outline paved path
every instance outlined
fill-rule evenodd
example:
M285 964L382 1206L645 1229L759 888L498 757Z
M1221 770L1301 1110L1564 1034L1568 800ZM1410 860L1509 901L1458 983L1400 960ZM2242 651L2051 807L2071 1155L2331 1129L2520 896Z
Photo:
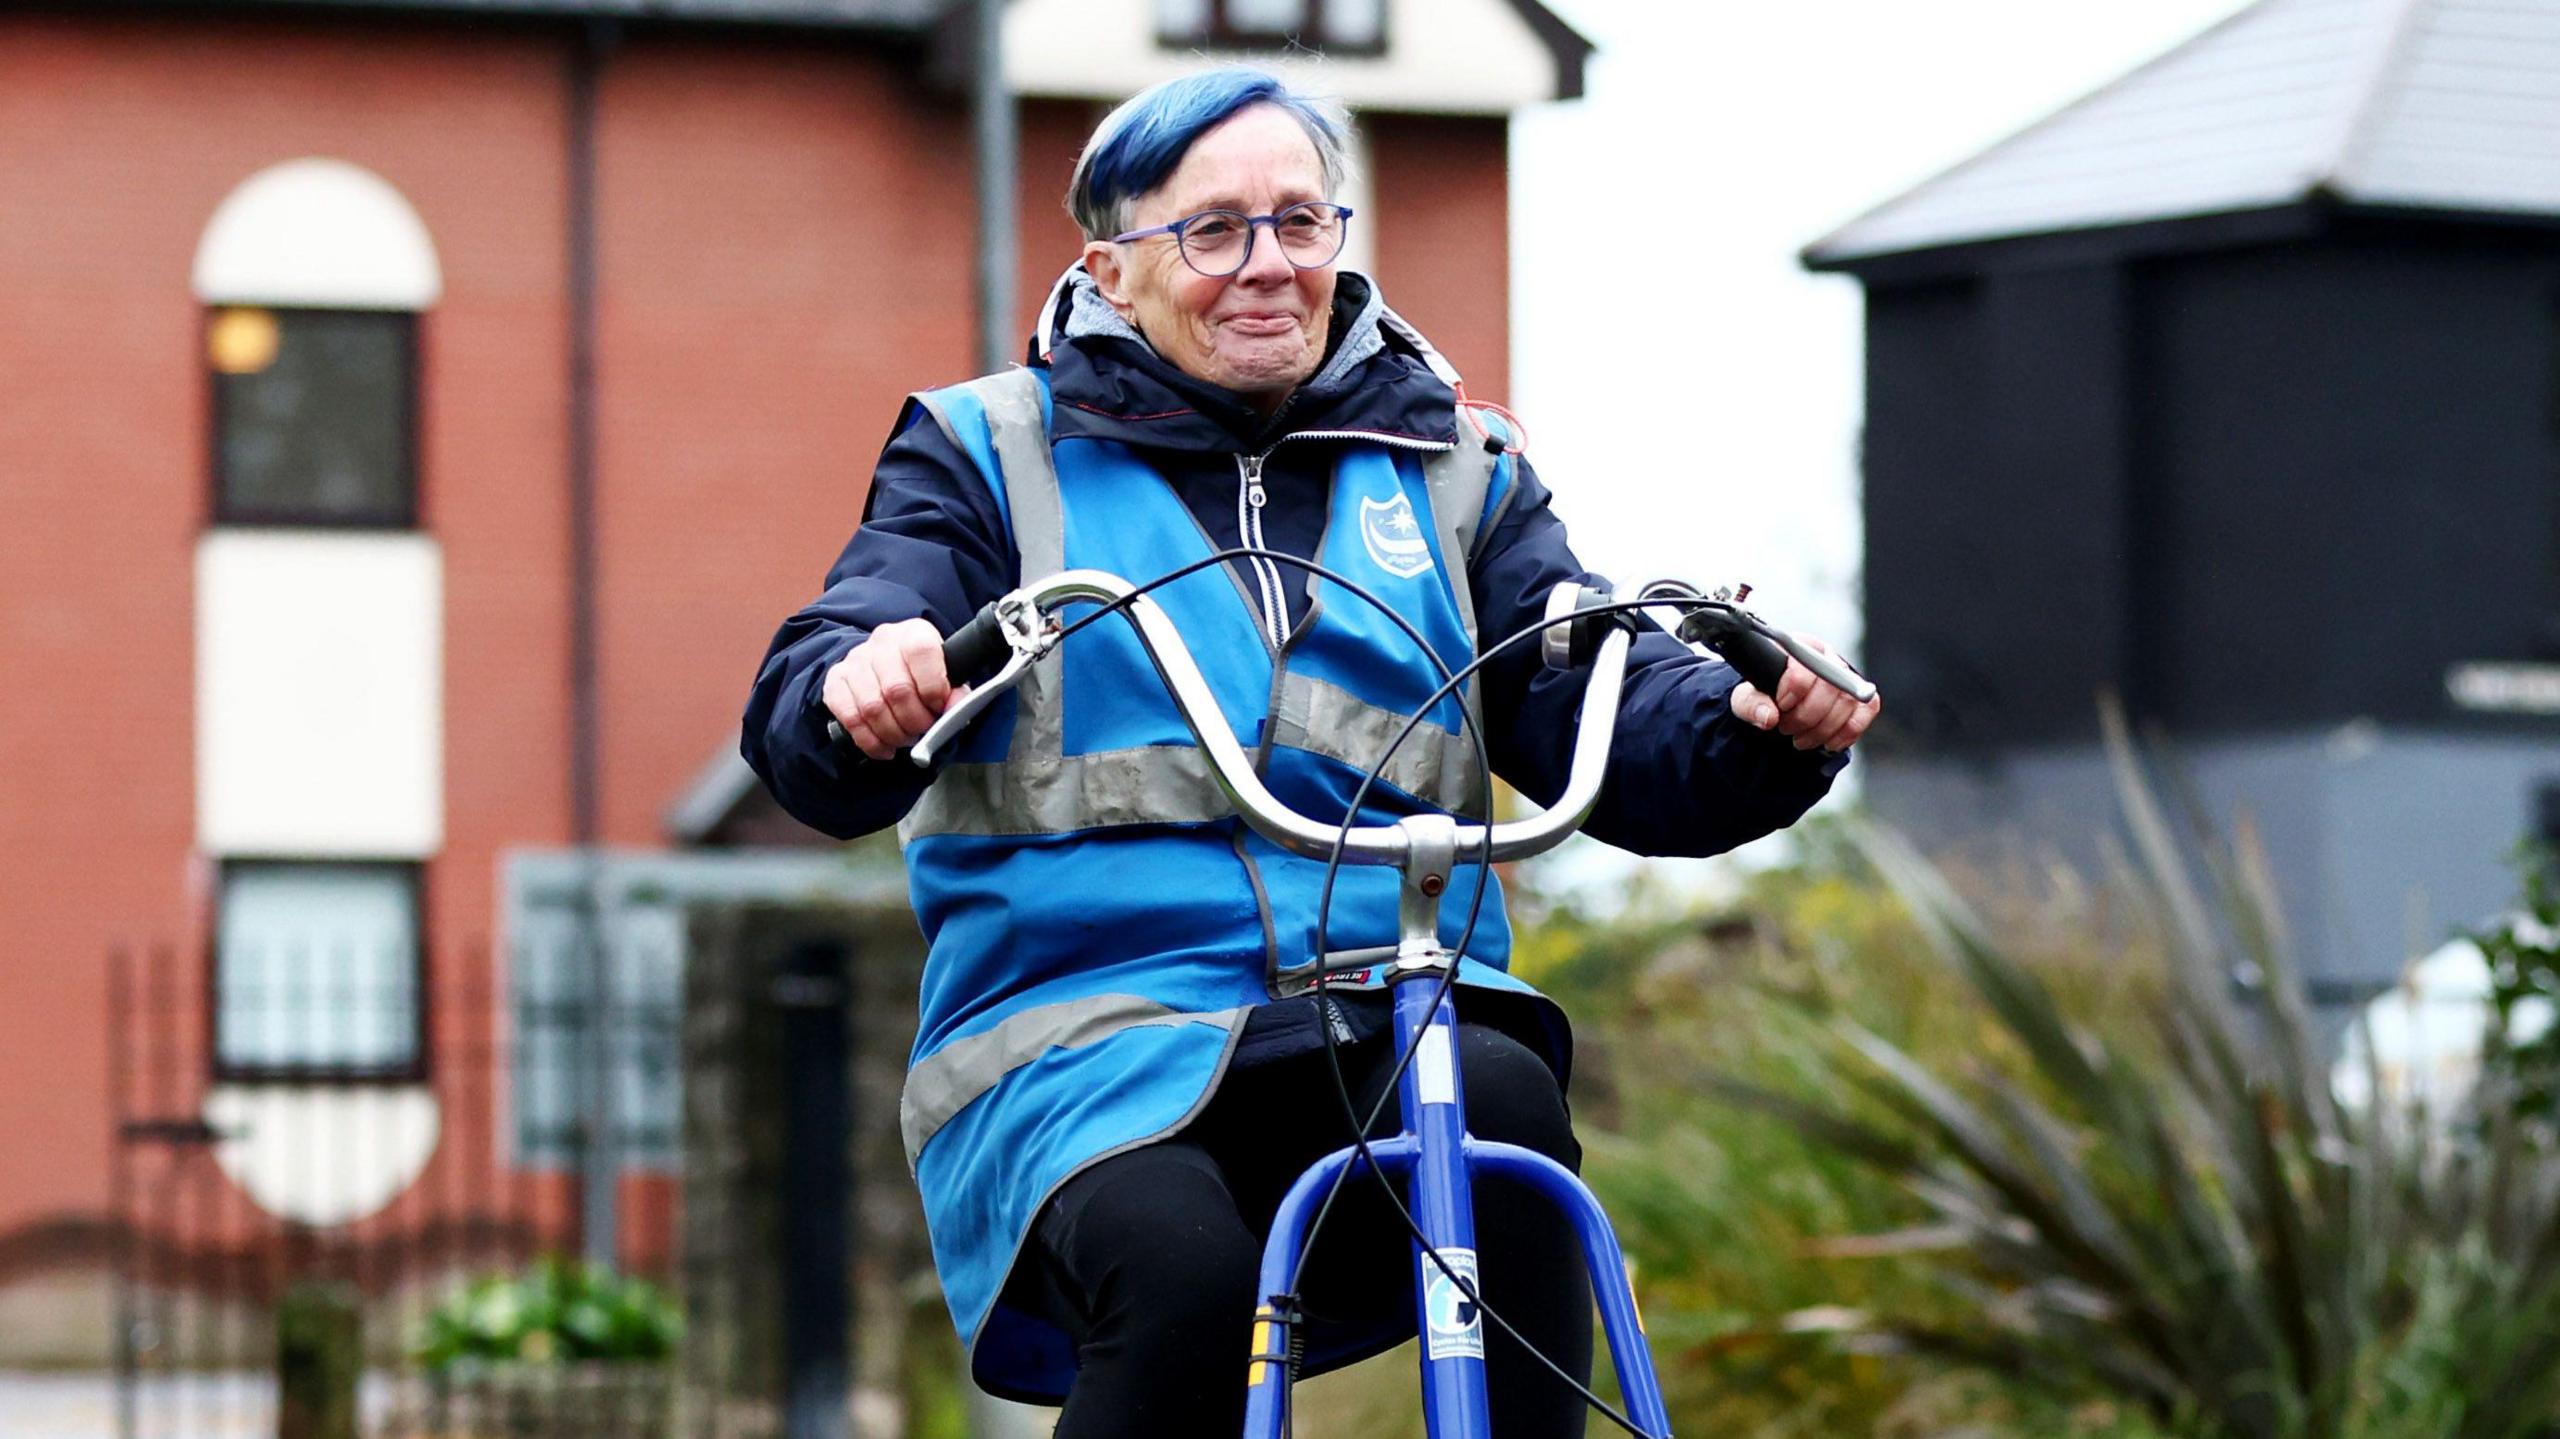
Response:
M271 1387L248 1375L155 1377L142 1383L136 1395L140 1436L185 1433L189 1439L246 1439L272 1433ZM112 1376L105 1373L36 1374L0 1371L0 1439L116 1439L115 1391Z
M272 1381L262 1374L238 1373L146 1377L137 1388L137 1439L270 1439L274 1430ZM0 1370L0 1439L116 1439L115 1389L108 1373L33 1373ZM390 1395L383 1375L370 1375L366 1384L367 1410L377 1412Z

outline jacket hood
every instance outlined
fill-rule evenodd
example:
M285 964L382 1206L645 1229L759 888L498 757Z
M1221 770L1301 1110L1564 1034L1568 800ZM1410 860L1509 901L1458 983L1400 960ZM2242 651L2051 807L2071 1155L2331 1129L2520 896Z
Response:
M1303 431L1359 430L1436 443L1456 441L1454 370L1412 327L1387 307L1376 284L1365 275L1344 270L1337 281L1325 360L1268 421L1234 393L1184 373L1168 362L1102 298L1080 263L1066 270L1045 301L1031 343L1031 362L1049 364L1055 401L1054 435L1108 439L1143 447L1211 453L1239 453L1265 448L1285 434Z

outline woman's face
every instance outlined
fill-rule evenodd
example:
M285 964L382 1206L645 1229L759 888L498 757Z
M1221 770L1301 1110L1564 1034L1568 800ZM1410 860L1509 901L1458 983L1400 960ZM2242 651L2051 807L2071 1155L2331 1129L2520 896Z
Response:
M1268 226L1256 226L1250 258L1241 270L1223 278L1200 275L1185 262L1173 235L1160 235L1124 243L1093 241L1086 246L1086 263L1102 295L1165 359L1188 374L1237 393L1267 416L1317 369L1324 354L1336 273L1331 265L1300 271L1288 261ZM1210 209L1230 209L1261 217L1300 202L1327 199L1317 150L1296 118L1277 106L1257 103L1198 137L1168 179L1136 204L1129 228L1143 230Z

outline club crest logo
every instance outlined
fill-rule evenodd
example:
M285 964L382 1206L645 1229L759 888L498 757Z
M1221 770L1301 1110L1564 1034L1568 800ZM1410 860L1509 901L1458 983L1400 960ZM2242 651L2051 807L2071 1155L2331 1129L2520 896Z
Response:
M1434 564L1430 549L1407 496L1401 493L1385 503L1364 498L1361 502L1361 531L1368 553L1381 568L1396 576L1409 578L1427 572Z

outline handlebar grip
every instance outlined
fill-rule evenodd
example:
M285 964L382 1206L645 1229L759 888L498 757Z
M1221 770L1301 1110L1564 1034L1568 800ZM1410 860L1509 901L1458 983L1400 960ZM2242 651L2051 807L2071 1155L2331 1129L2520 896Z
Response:
M977 684L1001 670L1012 653L992 601L942 642L946 673L951 685ZM831 718L827 725L828 742L848 768L880 763L854 745L840 722Z
M1003 668L1011 653L994 605L990 602L969 621L945 640L943 652L946 672L952 685L977 684L989 678Z
M1711 639L1708 643L1741 673L1744 678L1765 694L1774 696L1790 661L1786 652L1775 640L1755 630L1742 629Z
M840 721L830 718L826 727L828 743L843 764L849 768L857 768L878 763L850 741L849 736Z

